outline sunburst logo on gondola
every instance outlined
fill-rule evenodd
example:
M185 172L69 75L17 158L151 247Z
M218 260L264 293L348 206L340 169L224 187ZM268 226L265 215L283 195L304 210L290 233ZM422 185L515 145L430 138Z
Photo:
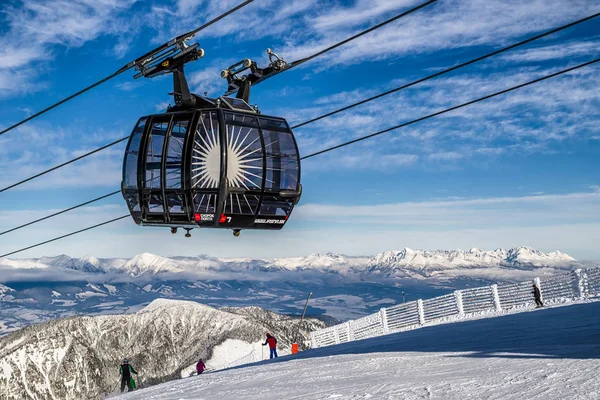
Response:
M205 118L200 119L201 124L196 132L192 158L192 173L193 187L212 189L218 188L220 177L220 146L218 136L218 129L213 122L213 112L207 117L208 127L205 123Z
M262 158L260 140L256 128L227 125L227 180L228 186L249 189L260 189L262 178ZM221 174L220 161L221 146L218 139L218 129L212 118L201 119L199 128L196 134L192 166L194 187L209 189L218 189Z

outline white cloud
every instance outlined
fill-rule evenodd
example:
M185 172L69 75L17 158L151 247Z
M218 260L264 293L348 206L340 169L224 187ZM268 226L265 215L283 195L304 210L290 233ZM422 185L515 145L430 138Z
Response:
M194 230L190 240L183 240L181 235L172 235L165 229L137 227L129 218L81 235L20 254L21 257L66 253L76 257L91 254L98 256L132 256L153 249L159 253L185 255L209 254L222 257L269 257L288 256L330 251L356 255L370 254L406 246L413 248L434 249L510 247L528 245L541 250L562 250L579 259L600 259L596 241L600 234L600 191L535 196L486 198L374 204L362 206L302 204L295 210L289 223L283 230L275 232L243 231L241 238L234 238L227 230ZM108 204L84 208L41 223L33 229L24 229L2 238L0 242L0 254L40 241L104 221L127 213L122 199L117 195L107 200ZM56 210L28 210L0 211L0 229L11 229L17 220L25 222Z
M0 176L0 186L3 187L14 183L88 152L96 148L95 143L103 143L127 136L123 131L107 131L102 129L87 132L82 143L75 147L70 144L74 137L80 137L83 130L77 124L68 127L52 126L45 123L32 123L18 127L14 135L7 135L0 137L0 168L3 172ZM121 177L121 170L125 141L115 146L67 166L17 188L16 190L27 189L106 186L118 187ZM35 143L35 146L30 146L23 150L23 143Z
M500 45L526 34L550 29L588 15L591 2L586 0L578 0L567 2L556 0L538 0L523 2L518 0L502 1L474 0L451 0L436 3L374 32L368 34L319 59L318 64L322 68L368 60L378 60L401 56L419 54L441 50L480 45ZM291 39L284 53L296 58L304 57L345 38L360 30L348 28L361 24L379 22L389 18L392 10L405 10L416 3L404 0L382 1L358 1L349 6L330 9L321 9L318 17L312 18L306 35Z
M115 87L123 91L129 92L130 91L134 90L141 86L143 81L136 80L138 81L126 81L115 85Z
M361 152L361 154L351 155L344 155L335 157L331 166L344 169L351 168L357 168L363 170L369 170L371 169L387 171L393 171L400 167L405 167L410 166L416 163L419 157L417 155L409 154L375 154L367 152Z
M34 80L44 69L38 62L52 59L56 47L78 47L105 34L116 35L124 33L128 25L122 23L119 18L136 0L57 0L50 2L39 0L24 0L16 6L5 4L0 11L5 15L6 32L0 39L0 96L24 95L41 89L40 84Z
M295 212L295 218L321 221L328 216L334 215L341 220L349 219L370 225L385 225L431 227L442 230L469 227L491 228L503 226L528 225L554 225L558 222L571 224L578 223L600 223L600 191L563 194L549 194L534 196L485 198L395 203L358 206L354 205L350 206L340 204L330 205L314 204L300 205Z
M536 48L522 50L518 50L512 53L508 53L501 56L503 60L511 61L530 62L535 62L584 56L588 56L594 53L600 44L600 40L591 40L587 41L580 41L563 43L559 44L535 47Z
M346 156L353 157L369 149L376 156L392 152L416 154L423 160L431 159L439 162L453 163L462 159L465 163L471 159L511 154L552 153L565 151L559 144L565 140L586 141L596 137L600 116L597 112L600 102L600 94L593 84L600 75L598 68L592 66L435 117L429 120L388 132L378 137L345 148ZM385 129L536 78L564 68L560 65L543 70L536 68L516 66L513 70L490 71L485 64L482 68L465 74L436 79L303 127L296 131L298 141L303 154L307 154ZM312 107L290 111L295 121L307 119L357 100L361 90L324 96L314 102L328 105L325 110ZM341 104L334 104L339 99Z
M464 154L463 154L456 152L440 152L438 153L432 153L428 155L428 159L436 161L455 161L460 159L464 157Z

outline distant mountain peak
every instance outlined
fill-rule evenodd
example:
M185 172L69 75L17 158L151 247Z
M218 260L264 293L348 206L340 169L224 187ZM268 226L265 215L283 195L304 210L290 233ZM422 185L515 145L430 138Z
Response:
M178 262L176 260L149 253L143 253L135 256L129 260L124 264L122 269L127 273L133 276L137 276L145 274L155 274L165 272L181 272L181 268L178 266Z
M398 251L388 251L375 255L368 264L369 270L390 273L395 271L424 270L440 270L453 268L498 267L507 267L522 268L528 266L550 266L559 263L575 262L576 260L567 254L557 251L546 253L538 251L526 246L520 246L509 250L499 249L489 251L473 248L467 251L459 250L437 250L433 251L405 249Z

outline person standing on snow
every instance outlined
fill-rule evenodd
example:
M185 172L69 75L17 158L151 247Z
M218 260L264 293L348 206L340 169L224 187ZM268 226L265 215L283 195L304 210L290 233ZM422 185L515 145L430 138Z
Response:
M536 307L543 307L544 305L541 299L541 294L540 290L536 284L533 284L533 292L536 305Z
M203 373L206 367L201 358L196 365L197 376Z
M268 344L270 349L270 359L278 357L276 349L277 343L277 342L276 338L271 335L269 334L271 333L266 333L267 338L264 344L262 345L264 346Z
M134 369L129 363L130 360L124 359L120 367L121 383L121 393L123 393L126 385L129 392L135 390L135 381L133 380L132 373L137 375L137 373Z

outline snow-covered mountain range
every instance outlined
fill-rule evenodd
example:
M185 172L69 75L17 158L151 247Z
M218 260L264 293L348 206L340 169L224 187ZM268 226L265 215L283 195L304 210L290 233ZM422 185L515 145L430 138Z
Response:
M26 328L0 339L0 391L2 399L96 399L113 391L119 379L119 365L122 358L129 358L139 374L138 379L146 386L180 377L181 371L194 363L200 357L207 361L207 367L220 365L223 349L231 342L245 343L247 349L263 341L265 332L270 332L278 338L278 345L284 353L295 340L303 347L298 335L326 326L322 321L306 319L300 324L299 320L280 315L255 307L249 310L232 308L221 310L194 302L161 299L154 301L136 313L127 315L111 315L91 317L78 317L56 320Z
M196 257L167 257L146 253L130 258L101 258L91 257L73 258L65 255L35 259L0 259L0 335L30 324L64 316L135 312L157 298L164 297L175 299L199 301L216 307L256 305L279 312L297 315L301 312L308 292L314 292L307 315L327 314L338 319L352 318L372 312L383 306L406 300L442 295L452 290L504 281L523 281L537 276L563 272L583 265L562 252L543 253L523 246L515 249L431 251L405 249L360 257L335 254L312 254L308 256L273 259L217 258L204 255Z
M135 277L152 274L177 273L200 273L208 271L293 271L297 270L334 271L342 273L373 271L384 271L401 269L422 271L423 275L433 271L455 268L481 268L498 267L523 268L541 266L551 266L574 263L575 259L559 251L545 253L526 247L520 247L507 250L501 249L487 251L474 248L468 251L456 250L449 251L439 250L434 251L414 250L408 248L398 251L388 251L369 257L354 257L335 254L313 254L303 257L272 259L220 259L208 256L188 257L165 257L148 253L141 254L129 259L100 259L93 257L72 258L66 255L20 260L0 259L0 266L27 269L57 267L87 273L111 273L125 274Z

